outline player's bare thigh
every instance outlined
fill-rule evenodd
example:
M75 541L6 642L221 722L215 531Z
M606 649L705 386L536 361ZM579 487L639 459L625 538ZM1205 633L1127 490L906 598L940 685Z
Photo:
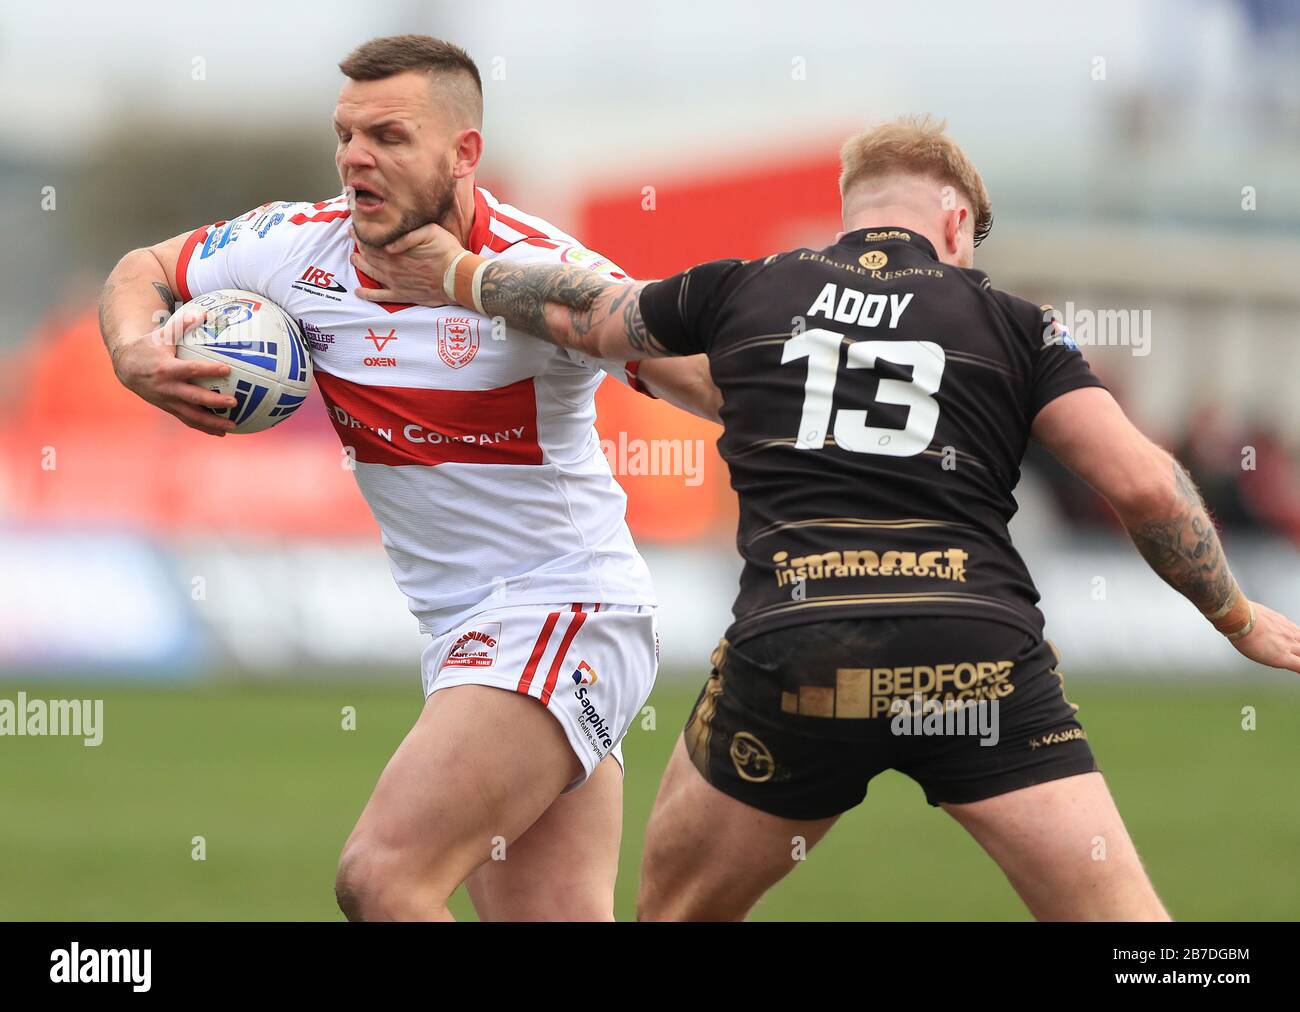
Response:
M494 839L517 841L582 769L559 723L535 698L472 683L431 693L417 722L391 758L343 851L336 888L341 908L351 919L448 919L446 900L477 866L490 858Z
M1169 920L1149 880L1101 773L1093 772L1053 780L977 802L942 806L971 834L998 863L1031 912L1038 920Z
M742 920L767 890L791 871L833 825L837 817L808 821L787 819L767 814L726 795L705 780L691 762L680 736L665 773L649 822L637 904L638 918L645 920Z
M623 774L616 759L608 755L581 787L556 799L533 825L515 842L493 850L492 859L479 866L465 883L480 919L492 921L612 920L622 822Z

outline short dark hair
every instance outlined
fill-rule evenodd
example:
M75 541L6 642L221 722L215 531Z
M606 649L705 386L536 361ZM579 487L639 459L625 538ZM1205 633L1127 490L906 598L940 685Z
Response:
M463 49L451 43L430 36L409 34L372 39L357 47L338 66L346 77L358 81L375 81L408 71L420 71L432 73L462 72L472 79L480 97L482 93L481 76L475 63Z

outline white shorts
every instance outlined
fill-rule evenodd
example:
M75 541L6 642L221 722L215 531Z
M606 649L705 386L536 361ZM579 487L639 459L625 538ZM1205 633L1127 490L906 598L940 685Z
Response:
M642 708L654 684L658 661L657 619L654 607L611 604L567 604L559 605L524 605L483 611L444 635L434 637L421 656L424 695L455 685L480 684L526 694L538 699L560 724L585 772L566 787L566 792L581 785L606 755L612 754L622 767L621 740Z

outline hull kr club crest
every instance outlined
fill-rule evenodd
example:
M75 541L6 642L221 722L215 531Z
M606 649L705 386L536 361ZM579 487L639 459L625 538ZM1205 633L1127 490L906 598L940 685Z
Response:
M480 348L480 320L474 317L462 316L441 317L437 321L437 339L439 355L446 365L454 369L462 368L473 360Z

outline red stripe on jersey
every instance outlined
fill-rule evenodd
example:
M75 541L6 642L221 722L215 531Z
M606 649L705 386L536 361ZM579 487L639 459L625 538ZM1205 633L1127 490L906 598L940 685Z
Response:
M324 223L349 218L351 210L339 210L337 211L325 211L309 216L299 213L292 216L288 219L291 224L298 225L309 223ZM322 204L313 205L320 209Z
M498 209L493 210L493 217L509 227L520 233L526 238L548 238L546 234L503 213Z
M573 640L587 618L587 612L578 611L573 617L560 645L550 668L545 685L539 698L542 705L549 705L549 701L558 681L558 676L565 657Z
M517 687L519 693L528 694L535 672L559 617L560 612L551 612L548 617L540 633Z
M209 225L199 228L192 232L183 245L178 258L176 269L176 290L183 302L188 302L192 298L187 281L188 267L195 249L199 244L207 241ZM223 221L215 223L210 227L215 228L227 223Z
M477 253L486 245L490 235L490 221L492 214L481 189L474 187L474 221L467 239L465 248L472 252Z
M353 266L354 271L362 288L377 289L387 287ZM389 302L376 303L387 312L393 313L410 308L416 304ZM358 246L354 241L353 246L353 253L359 252Z
M345 446L352 447L358 462L392 465L435 465L452 462L467 463L539 465L544 462L538 434L536 391L532 377L504 387L485 390L447 390L369 385L346 380L323 371L318 365L315 375L331 420Z
M524 243L538 246L540 247L554 250L559 248L562 244L551 240L541 238L531 237L520 241Z

